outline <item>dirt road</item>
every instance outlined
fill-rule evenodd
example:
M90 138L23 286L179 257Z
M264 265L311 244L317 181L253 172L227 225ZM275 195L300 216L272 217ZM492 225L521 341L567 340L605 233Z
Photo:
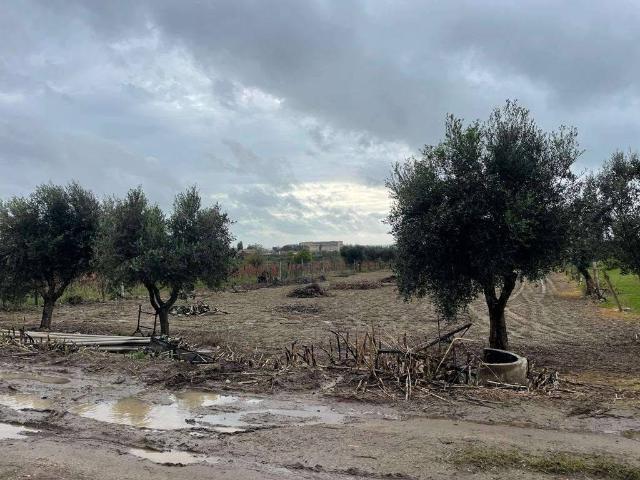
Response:
M441 392L436 396L425 395L408 402L377 396L347 394L327 372L292 373L290 377L259 376L213 370L211 382L192 376L193 367L167 360L81 352L68 355L53 353L34 354L5 348L0 354L0 479L104 479L304 478L325 479L372 478L640 478L640 369L639 318L613 315L580 298L574 286L559 274L538 284L520 284L508 306L507 317L513 349L527 355L536 364L560 370L562 388L550 394L492 390ZM234 347L276 353L293 341L322 342L330 329L378 328L391 337L413 332L408 341L432 338L438 326L435 312L427 300L406 304L397 298L393 285L371 290L332 290L329 298L287 299L289 287L264 289L243 293L206 294L203 299L230 314L173 320L174 330L207 345L224 340ZM55 322L61 330L91 333L129 333L135 321L136 302L97 304L61 308ZM468 334L482 341L487 335L487 321L482 301L476 301L466 318L476 322ZM1 314L0 325L16 324L19 314ZM282 305L314 306L302 314L283 309ZM37 312L22 312L28 323L36 320ZM381 273L363 276L370 280L385 275Z
M581 455L604 455L622 462L640 465L640 442L624 432L640 430L638 412L627 405L604 419L568 415L543 399L516 400L473 407L462 401L449 405L377 405L358 402L340 402L319 394L291 395L253 395L153 388L118 374L91 375L82 369L50 365L26 366L18 374L15 362L1 364L3 392L0 397L0 425L21 425L31 431L15 433L0 427L0 437L13 433L14 438L1 440L0 478L77 479L106 479L172 478L176 479L235 478L506 478L503 470L478 471L453 463L469 446L506 451L516 449L543 454L560 451ZM515 471L516 478L538 478L536 472ZM176 462L183 465L163 465L156 462Z

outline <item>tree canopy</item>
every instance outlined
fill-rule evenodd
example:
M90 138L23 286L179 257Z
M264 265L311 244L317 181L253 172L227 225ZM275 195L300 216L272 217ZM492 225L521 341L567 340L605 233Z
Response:
M141 283L147 289L150 302L160 319L161 333L169 335L168 313L182 291L192 291L198 281L211 288L217 288L226 279L231 266L234 251L231 245L233 239L229 230L230 220L217 204L211 207L202 207L200 194L194 187L176 196L171 214L168 218L157 205L150 204L141 188L131 190L124 199L112 199L106 203L98 245L100 254L99 267L115 284L131 286ZM162 296L166 291L166 299Z
M443 315L452 318L479 294L483 293L489 310L491 347L507 349L508 343L504 309L518 278L539 279L562 260L568 238L570 203L575 191L575 177L570 169L579 153L576 130L564 128L548 133L538 127L526 109L514 102L508 102L501 108L495 109L486 122L475 121L465 126L462 120L451 116L447 117L444 140L436 145L423 147L422 156L397 165L388 184L394 202L388 220L396 240L397 252L395 265L399 290L406 298L430 295Z
M609 255L607 244L607 233L610 222L610 209L602 194L599 184L599 177L589 173L580 183L578 191L571 205L569 218L570 226L569 242L567 252L567 259L584 278L586 287L585 293L589 296L601 297L602 293L598 290L597 285L590 272L591 266L596 262L607 259Z
M640 278L640 159L637 153L626 154L617 151L604 165L598 177L598 186L609 215L606 233L611 255L618 261L623 270L635 274Z
M73 182L65 187L49 184L39 186L29 197L15 197L0 205L0 263L3 273L3 279L13 285L12 290L15 294L23 294L28 291L35 291L44 298L41 328L50 328L55 303L72 281L90 270L94 254L94 243L99 221L99 204L93 194Z

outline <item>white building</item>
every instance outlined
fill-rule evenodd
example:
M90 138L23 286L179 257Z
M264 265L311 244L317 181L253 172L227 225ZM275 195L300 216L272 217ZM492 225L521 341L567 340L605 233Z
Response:
M339 252L343 245L343 241L320 241L318 242L301 242L300 245L304 248L308 250L313 253Z

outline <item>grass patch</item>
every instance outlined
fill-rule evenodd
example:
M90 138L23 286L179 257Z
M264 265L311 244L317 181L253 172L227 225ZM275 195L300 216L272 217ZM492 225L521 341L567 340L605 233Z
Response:
M481 470L494 469L506 469L527 470L546 474L569 475L582 475L615 480L640 480L640 468L622 462L608 456L579 454L566 452L549 453L544 455L532 453L527 453L514 449L503 450L490 447L485 448L475 447L470 447L458 451L452 459L452 463L458 467L471 466Z
M608 270L608 274L612 283L618 294L618 296L623 307L630 307L632 312L640 312L640 280L637 276L629 274L625 275L621 274L619 269ZM609 293L607 300L603 305L609 307L616 307L615 301L612 295ZM600 284L604 289L608 286L601 272L600 275Z

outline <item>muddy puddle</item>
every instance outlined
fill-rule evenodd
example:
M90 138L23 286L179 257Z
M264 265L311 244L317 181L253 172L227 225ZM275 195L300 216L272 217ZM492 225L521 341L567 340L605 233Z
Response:
M18 439L25 438L25 434L30 433L36 433L39 431L20 426L18 426L4 423L0 423L0 440L11 439Z
M80 404L71 409L72 413L99 421L150 429L165 430L187 429L197 427L205 427L221 433L234 433L263 426L310 423L338 424L343 422L345 416L325 406L295 405L293 409L289 403L284 409L275 402L269 402L262 399L213 394L208 392L186 391L169 396L169 403L155 403L135 397L126 397L119 400Z
M36 410L45 410L52 409L53 403L49 398L43 398L39 395L27 393L11 392L0 394L0 405L8 407L17 410L31 409Z
M70 381L69 379L61 376L56 376L42 375L34 373L24 372L0 372L0 379L5 381L10 380L14 380L35 381L40 383L49 384L54 384L59 385L69 383Z
M166 465L186 465L198 463L208 463L212 464L220 462L217 458L204 455L196 454L189 452L176 450L164 451L158 451L145 449L133 448L128 451L133 455L150 461L156 463Z

